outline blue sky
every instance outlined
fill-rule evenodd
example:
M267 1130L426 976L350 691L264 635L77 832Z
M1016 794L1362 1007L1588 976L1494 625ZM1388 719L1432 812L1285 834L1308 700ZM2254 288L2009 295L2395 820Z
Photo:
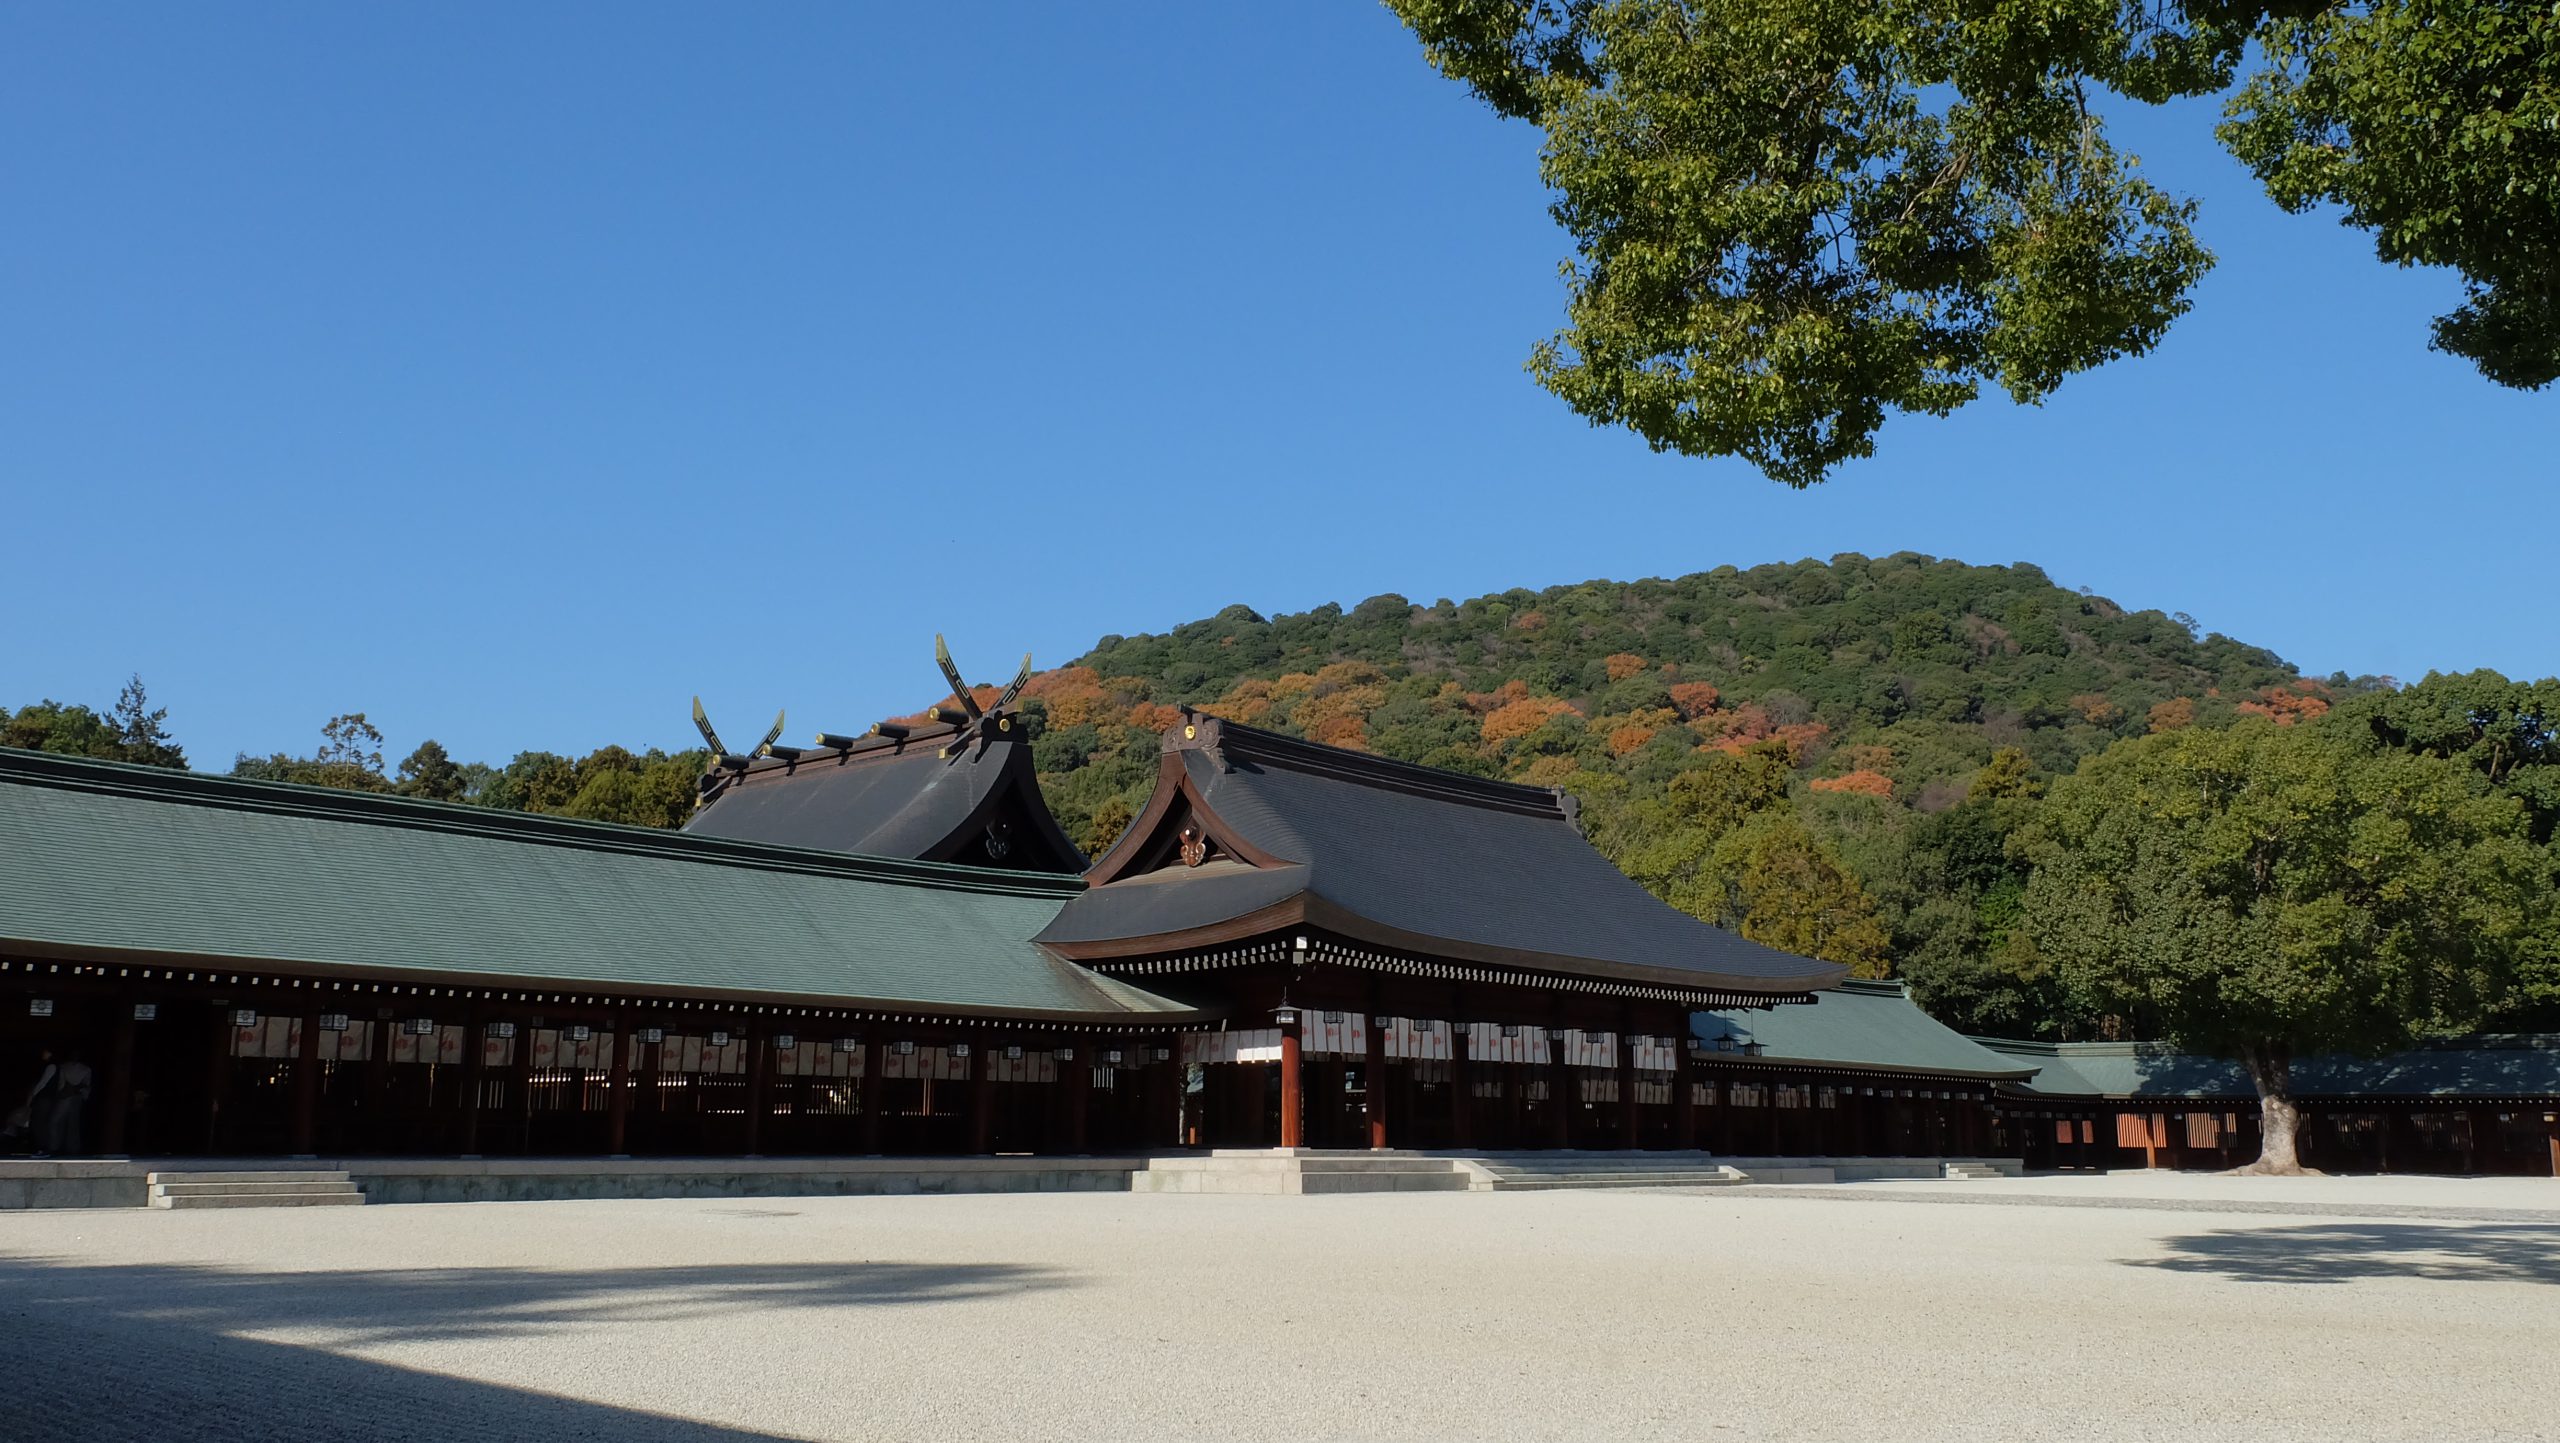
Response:
M431 734L465 758L690 741L690 696L741 735L787 704L794 732L855 727L930 698L936 629L977 677L1245 603L1268 613L1393 591L1419 599L1860 551L2036 562L2065 584L2195 617L2320 672L2549 671L2549 517L2560 401L2495 389L2424 343L2453 278L2381 268L2364 236L2276 211L2209 138L2210 105L2128 115L2116 128L2164 185L2199 197L2219 266L2156 354L2072 381L2040 410L1986 398L1951 421L1897 420L1874 458L1810 494L1589 427L1531 384L1520 364L1559 318L1565 240L1545 214L1531 128L1499 121L1429 70L1387 12L1362 3L1283 7L421 6L111 7L29 0L0 18L0 473L18 623L0 635L0 705L49 696L102 703L139 670L201 768L245 750L308 749L331 712L366 709L400 753Z

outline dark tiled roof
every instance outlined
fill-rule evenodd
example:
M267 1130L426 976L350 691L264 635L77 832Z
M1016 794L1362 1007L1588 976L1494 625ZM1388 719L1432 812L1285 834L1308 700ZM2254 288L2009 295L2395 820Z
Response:
M2328 1056L2298 1060L2293 1069L2293 1090L2299 1097L2560 1097L2560 1036L2540 1034L2485 1034L2441 1039L2378 1060ZM1979 1038L1983 1046L2040 1069L2022 1088L2040 1096L2141 1099L2255 1099L2255 1087L2237 1062L2175 1051L2150 1043L2047 1043Z
M964 743L954 756L941 754L954 738L950 727L920 727L901 741L867 736L850 749L810 748L789 759L761 757L744 771L717 781L710 800L685 827L692 834L863 855L955 862L1070 873L1082 871L1083 859L1057 826L1042 797L1027 746L1008 738Z
M850 857L652 830L0 750L0 950L35 955L221 960L308 973L398 974L584 986L634 993L900 1007L1035 1019L1180 1013L1176 1004L1061 962L1029 941L1081 885L1074 880L926 863Z
M2027 1078L2034 1064L1992 1051L1936 1021L1912 1002L1902 982L1853 979L1819 995L1813 1005L1768 1010L1699 1012L1692 1017L1693 1033L1708 1042L1761 1047L1755 1061L1986 1079Z
M1069 905L1039 939L1076 957L1133 956L1261 930L1307 925L1391 950L1532 970L1757 995L1796 995L1833 985L1847 969L1763 947L1672 908L1620 872L1583 839L1561 794L1382 760L1203 716L1167 736L1166 763L1147 811L1094 873L1095 888ZM1192 816L1228 860L1195 867L1137 865L1163 843L1162 828Z

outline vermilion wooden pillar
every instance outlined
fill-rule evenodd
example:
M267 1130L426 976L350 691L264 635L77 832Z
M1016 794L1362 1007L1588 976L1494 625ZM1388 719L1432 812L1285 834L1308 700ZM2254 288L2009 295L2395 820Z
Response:
M120 1154L126 1150L136 1027L131 1003L120 997L115 1000L116 1014L110 1044L100 1134L100 1150L110 1154Z
M1640 1123L1641 1117L1636 1074L1633 1034L1625 1030L1623 1023L1616 1039L1616 1054L1620 1108L1620 1149L1635 1149L1641 1147Z
M1568 1148L1571 1141L1570 1117L1580 1101L1573 1096L1573 1076L1566 1057L1563 1029L1550 1028L1547 1038L1550 1053L1549 1072L1549 1146L1556 1148Z
M1149 1044L1144 1056L1142 1091L1147 1098L1141 1132L1141 1146L1153 1147L1170 1145L1179 1147L1187 1144L1183 1123L1182 1093L1187 1080L1184 1067L1178 1060L1158 1061L1155 1056L1155 1044Z
M992 1048L982 1040L972 1050L970 1080L968 1094L968 1150L975 1155L992 1152L994 1093Z
M624 1015L616 1014L608 1019L608 1034L611 1054L608 1070L608 1154L614 1157L628 1157L628 1120L630 1104L630 1058L633 1047L632 1032Z
M861 1111L859 1137L863 1153L875 1155L881 1151L881 1124L885 1086L886 1043L875 1034L863 1040L864 1067L859 1097Z
M301 1024L294 1071L295 1087L291 1133L291 1152L297 1156L308 1157L316 1153L316 1123L319 1075L318 1050L319 1020L316 1013L306 1013L299 1019Z
M205 1108L204 1148L209 1153L218 1152L222 1133L222 1109L232 1066L233 1031L229 1005L218 1002L211 1010L213 1027L217 1034L208 1052L208 1067L204 1086Z
M1698 1148L1695 1078L1689 1039L1686 1035L1674 1035L1672 1089L1674 1147L1678 1150L1692 1150Z
M762 1127L769 1108L768 1083L770 1065L771 1037L765 1029L745 1023L744 1038L748 1048L748 1077L743 1146L746 1156L760 1156Z
M1065 1099L1066 1121L1062 1142L1063 1150L1078 1154L1086 1152L1092 1096L1092 1071L1097 1059L1084 1046L1070 1048L1073 1055L1059 1062Z
M1300 1026L1294 1019L1280 1027L1280 1092L1279 1145L1284 1148L1303 1147L1303 1095Z
M1463 1005L1451 1009L1459 1015L1452 1019L1451 1103L1452 1145L1463 1150L1477 1145L1474 1122L1473 1070L1471 1054L1471 1036Z
M1373 987L1364 1029L1365 1045L1363 1065L1365 1106L1367 1126L1367 1146L1372 1150L1390 1147L1390 1107L1385 1050L1385 1020L1376 1013Z
M362 1088L362 1105L367 1124L364 1146L374 1150L389 1150L393 1142L388 1116L391 1063L390 1059L395 1033L393 1021L378 1017L356 1024L366 1028L365 1067Z
M485 1089L487 1044L486 1020L476 1007L469 1012L466 1027L465 1073L460 1152L466 1156L476 1156L479 1152L479 1133Z

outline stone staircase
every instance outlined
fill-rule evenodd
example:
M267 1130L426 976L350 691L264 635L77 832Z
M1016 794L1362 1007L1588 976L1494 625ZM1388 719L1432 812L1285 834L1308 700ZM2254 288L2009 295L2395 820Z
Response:
M1129 1178L1132 1192L1227 1194L1294 1194L1468 1190L1471 1178L1452 1158L1397 1151L1298 1149L1218 1150L1204 1154L1155 1157Z
M363 1205L367 1198L346 1171L303 1170L263 1171L176 1171L147 1173L148 1206L167 1209L194 1208L290 1207Z
M1505 1192L1579 1189L1720 1187L1752 1182L1752 1176L1699 1152L1621 1153L1533 1152L1479 1155L1461 1160L1472 1190Z
M1944 1164L1943 1175L1947 1180L1993 1180L2017 1175L2014 1170L2005 1170L1985 1163L1972 1161L1955 1161Z

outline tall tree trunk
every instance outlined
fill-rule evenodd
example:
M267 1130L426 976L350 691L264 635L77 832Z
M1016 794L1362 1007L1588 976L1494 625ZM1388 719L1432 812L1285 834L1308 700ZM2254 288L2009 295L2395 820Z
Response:
M2308 1171L2301 1166L2297 1144L2301 1115L2291 1093L2291 1049L2286 1044L2271 1042L2241 1048L2241 1058L2257 1091L2261 1110L2262 1149L2259 1158L2234 1172L2255 1175L2304 1175Z

